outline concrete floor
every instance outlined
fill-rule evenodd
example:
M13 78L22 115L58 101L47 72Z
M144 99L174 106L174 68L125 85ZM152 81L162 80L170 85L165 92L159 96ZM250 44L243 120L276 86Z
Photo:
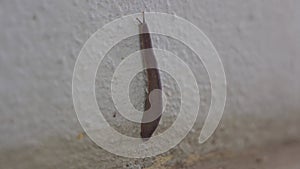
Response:
M196 169L200 169L198 168L205 169L300 169L300 142L288 142L283 144L267 146L262 148L251 148L241 152L237 153L219 153L213 153L209 154L205 157L201 157L197 163L187 168Z

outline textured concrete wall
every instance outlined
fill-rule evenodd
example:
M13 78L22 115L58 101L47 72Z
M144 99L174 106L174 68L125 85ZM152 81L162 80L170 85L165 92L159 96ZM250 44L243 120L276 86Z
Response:
M148 167L162 163L168 166L181 165L188 165L191 154L201 154L222 149L241 149L245 147L299 139L300 123L300 82L299 78L300 48L300 2L296 0L253 1L179 0L140 1L136 0L124 1L58 0L54 1L36 0L1 0L0 5L0 139L0 168L117 168L124 167L133 168ZM77 138L83 131L78 122L72 103L71 86L72 74L76 58L81 48L90 35L107 23L121 16L142 11L146 5L146 10L174 14L187 19L203 30L213 42L219 53L224 65L228 83L228 97L223 119L215 135L206 144L200 145L196 142L206 113L201 114L192 132L179 145L169 152L159 157L133 160L116 156L98 147L85 136ZM109 105L105 109L107 118L116 129L128 135L138 135L137 127L128 123L115 113L106 91L102 90L107 84L99 76L96 89L99 105ZM107 66L103 71L108 78L113 72L115 63L121 58L120 51L125 54L138 48L136 36L111 51L108 55L116 59L108 59L104 62ZM195 65L193 60L185 59L190 65L200 72L202 78L198 79L200 85L203 112L208 111L210 91L206 73L202 65ZM178 54L189 54L188 49L178 50L178 46L182 45L164 37L154 37L155 45L160 48L171 50ZM136 94L140 89L135 87L143 85L141 73L132 83L131 94L132 101L137 107L141 106L142 95ZM168 108L169 115L165 118L161 130L169 126L174 118L172 112L180 102L176 98ZM172 95L176 96L177 87L171 77L164 75L164 80Z

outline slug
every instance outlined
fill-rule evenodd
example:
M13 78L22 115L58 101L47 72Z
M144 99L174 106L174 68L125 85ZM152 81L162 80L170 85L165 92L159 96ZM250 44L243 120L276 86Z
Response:
M139 36L141 53L146 71L147 81L147 90L145 104L144 108L145 112L143 114L141 126L141 137L144 139L149 139L152 135L158 126L159 122L161 118L163 108L162 103L162 94L161 89L162 91L161 81L159 71L157 67L157 63L152 46L151 38L147 24L145 21L144 11L143 14L143 22L138 19L139 23ZM154 89L159 89L159 92L155 92Z

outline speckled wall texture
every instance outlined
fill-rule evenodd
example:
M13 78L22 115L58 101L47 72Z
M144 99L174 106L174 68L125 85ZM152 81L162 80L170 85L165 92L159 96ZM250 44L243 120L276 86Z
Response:
M257 0L245 1L231 0L227 1L211 0L101 0L0 0L0 6L0 168L98 168L157 168L161 164L167 167L192 165L193 158L212 151L227 150L238 150L248 147L300 139L300 75L300 0L284 0L265 1ZM199 116L193 130L181 143L170 151L160 156L144 159L130 159L116 156L95 145L84 133L76 117L72 101L72 75L75 62L81 48L90 35L107 23L119 17L143 11L146 6L146 11L164 12L185 18L200 28L211 39L219 53L224 66L228 84L228 98L223 118L216 132L210 140L203 145L199 145L197 139L205 117L205 113ZM112 75L116 60L138 48L137 37L131 37L107 54L112 57L104 62L106 66L102 71L104 78L97 78L96 91L99 105L108 105L105 116L118 131L134 136L138 134L137 126L128 124L115 112L105 90L105 79ZM207 111L209 105L210 91L206 72L201 64L195 64L193 59L185 58L187 62L200 73L202 79L198 79L200 85L203 112ZM188 49L178 50L179 43L164 37L154 36L154 46L173 51L178 54L188 54ZM132 83L130 99L137 108L141 108L141 92L143 74L138 74ZM174 119L174 110L181 102L174 98L168 108L169 113L163 120L162 130L170 125ZM163 78L171 96L176 96L178 87L166 73Z

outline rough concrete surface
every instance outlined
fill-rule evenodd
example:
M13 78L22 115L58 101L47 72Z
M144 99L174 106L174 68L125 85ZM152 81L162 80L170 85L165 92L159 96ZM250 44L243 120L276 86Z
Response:
M295 168L299 163L295 157L299 156L300 126L300 69L299 65L300 61L300 0L284 0L264 1L258 0L244 1L232 0L228 1L208 0L124 0L102 0L97 1L87 0L0 0L0 152L0 168L10 169L45 168L196 168L280 168ZM169 50L182 57L185 62L200 75L197 80L201 95L201 113L192 131L178 146L159 156L145 159L128 159L111 154L94 144L86 135L77 120L72 101L72 75L75 61L85 41L98 29L107 23L122 16L143 11L146 6L146 11L167 13L185 18L200 28L213 42L221 57L227 78L227 102L223 118L215 134L205 144L199 145L197 140L210 103L210 89L207 74L203 66L189 49L182 44L170 38L153 35L154 47ZM103 62L103 68L98 70L96 84L96 91L99 107L103 109L105 117L115 129L124 134L136 137L139 132L138 125L130 123L118 115L107 92L108 81L117 65L123 57L138 49L138 36L123 41L109 52ZM167 98L171 101L167 108L158 132L162 132L171 125L175 118L180 101L178 97L178 87L173 79L167 74L162 74L163 84L169 94ZM130 89L130 99L137 109L142 109L143 97L143 74L139 73L132 82ZM270 164L269 160L262 157L278 159L278 163Z

